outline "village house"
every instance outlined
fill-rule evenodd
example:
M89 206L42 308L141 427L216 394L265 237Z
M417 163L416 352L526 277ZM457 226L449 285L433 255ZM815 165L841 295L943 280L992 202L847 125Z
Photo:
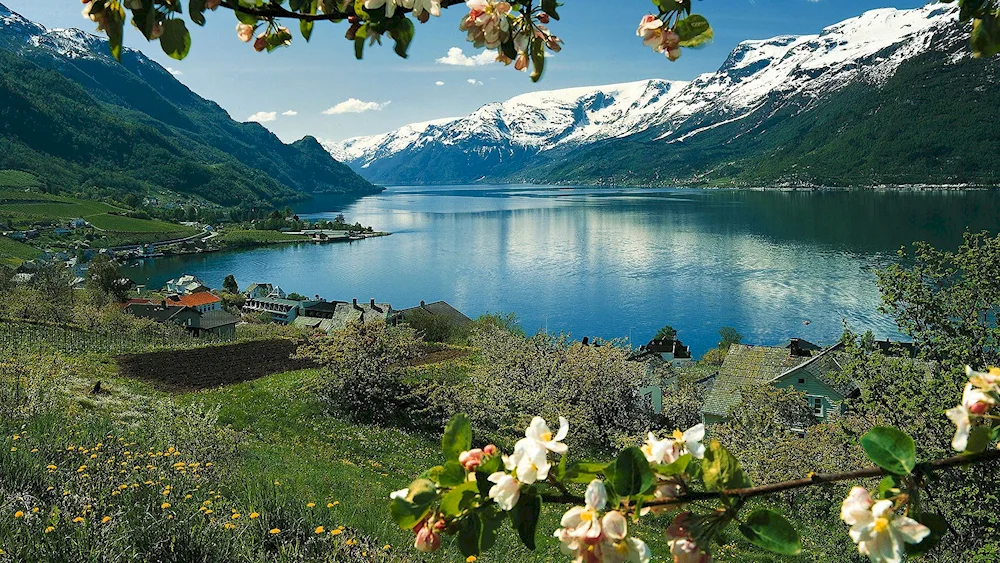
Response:
M288 299L284 298L270 297L261 297L257 298L247 297L242 308L243 313L260 315L267 314L272 321L284 324L290 324L295 320L298 315L299 309L303 302ZM313 302L304 302L306 305Z
M421 312L429 314L435 317L448 319L453 326L457 328L462 328L472 322L470 318L446 302L442 301L433 302L428 304L421 300L419 306L405 309L393 312L392 319L395 322L408 320Z
M172 279L166 282L166 292L181 295L191 294L210 290L211 289L199 279L192 275L183 275L176 279Z
M388 322L393 314L392 306L388 303L378 303L373 299L366 303L359 304L357 299L353 299L351 303L336 301L319 301L301 302L297 317L292 324L297 327L320 331L327 333L345 328L349 322L371 323L379 320Z
M206 312L202 312L192 307L180 305L172 305L165 301L159 303L141 302L146 300L135 300L127 303L124 310L135 317L150 319L160 323L170 322L184 327L187 332L195 337L213 337L225 340L232 340L235 336L235 328L239 320L234 316L223 310L210 310Z
M176 294L171 294L166 297L166 301L168 305L183 306L193 308L201 313L206 313L212 311L217 311L222 310L222 299L208 291L204 291L191 294L180 295Z
M267 283L253 283L244 290L244 297L247 299L258 299L267 298L286 299L287 295L281 287Z
M833 383L842 367L837 360L843 348L839 345L824 351L818 346L796 337L783 346L775 347L735 344L731 346L715 378L702 410L704 421L708 424L723 422L728 418L729 409L741 402L741 389L749 386L771 384L780 387L789 387L805 393L818 417L822 419L839 412L841 403L852 392L848 387Z

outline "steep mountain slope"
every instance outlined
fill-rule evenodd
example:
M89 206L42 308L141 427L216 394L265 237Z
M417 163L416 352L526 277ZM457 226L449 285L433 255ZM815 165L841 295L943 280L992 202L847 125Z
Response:
M114 192L162 189L197 195L225 205L257 201L276 203L305 199L317 193L364 195L380 190L331 157L312 137L287 145L259 124L235 122L220 106L196 95L160 66L136 51L125 49L122 65L109 57L105 40L78 30L48 30L0 6L0 81L2 96L0 111L11 112L16 104L18 121L9 120L0 126L5 142L13 149L0 157L2 167L30 170L65 188L98 187ZM44 121L50 130L42 131L33 125ZM129 142L114 143L119 137Z
M369 178L384 182L463 182L518 173L521 166L543 153L555 154L604 139L616 138L645 129L687 83L662 80L650 80L626 84L559 90L521 95L502 103L487 104L468 117L410 125L390 133L369 137L362 137L324 145L336 157L346 162Z
M716 72L698 77L661 104L630 108L641 120L629 114L612 136L586 138L562 151L544 146L484 180L580 183L651 184L699 183L851 185L929 183L1000 183L999 131L984 126L997 113L996 62L970 59L967 46L968 30L957 22L957 7L935 3L915 10L878 9L829 27L817 35L742 42ZM344 143L365 148L376 160L363 160L339 146L333 150L366 176L394 182L433 181L437 178L410 174L409 161L432 162L439 167L463 147L467 155L475 149L450 136L411 135L390 148L378 138L358 139ZM378 163L383 154L391 154L399 176L386 175ZM472 117L449 122L452 130ZM474 181L479 178L468 175L453 181Z

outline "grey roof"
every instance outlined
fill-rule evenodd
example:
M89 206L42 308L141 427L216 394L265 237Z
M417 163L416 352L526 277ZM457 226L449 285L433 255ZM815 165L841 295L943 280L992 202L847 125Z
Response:
M335 312L337 307L338 302L322 301L301 307L306 311L311 311L329 313Z
M265 297L253 298L247 301L256 301L256 302L273 304L286 306L292 308L296 308L300 305L299 301L278 298Z
M808 360L800 365L786 371L773 380L775 382L789 378L800 377L804 374L809 375L828 386L845 398L851 396L857 389L856 384L852 381L842 377L843 367L847 359L843 344L839 343L808 359Z
M197 314L197 310L187 307L170 305L164 306L157 304L142 304L132 303L125 307L126 311L136 317L150 319L159 322L163 322L171 320L177 315L187 310Z
M335 306L333 318L327 319L299 316L292 321L293 326L322 330L328 332L345 328L349 322L356 322L362 320L367 323L379 320L386 321L392 309L390 303L376 303L374 309L369 302L361 303L333 302Z
M740 390L747 386L768 383L785 372L809 359L805 357L793 357L789 355L789 349L784 347L769 347L734 344L730 348L716 379L702 409L704 413L722 417L727 416L730 408L740 402L741 398Z
M234 325L239 322L238 318L223 310L214 310L201 314L200 325L200 329L210 330L228 325Z
M409 315L421 310L435 316L441 316L446 317L459 326L472 322L470 318L443 300L431 303L421 303L421 305L399 311L398 315L405 319Z

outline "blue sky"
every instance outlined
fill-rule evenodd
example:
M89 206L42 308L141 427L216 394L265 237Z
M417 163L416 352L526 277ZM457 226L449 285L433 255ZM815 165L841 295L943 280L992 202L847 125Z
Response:
M926 4L927 0L695 0L693 10L706 16L715 28L716 41L700 50L689 50L674 64L643 46L634 33L640 17L653 9L649 0L563 0L562 22L551 22L550 29L565 40L565 49L549 62L542 82L532 84L527 75L496 63L479 66L454 66L436 62L458 46L467 57L477 54L457 27L464 11L457 5L418 28L408 59L400 59L392 52L391 43L367 49L364 62L354 61L353 44L343 38L347 25L317 25L309 44L296 35L292 46L268 54L258 53L235 37L235 17L224 8L209 14L205 29L192 26L193 48L187 59L178 62L163 55L157 43L148 43L135 29L128 28L125 42L178 73L177 78L201 95L217 102L239 121L259 113L272 120L263 123L287 142L308 134L324 139L338 139L387 131L407 123L464 115L487 103L530 91L631 81L652 78L688 80L701 73L714 71L738 42L784 34L807 34L870 9L887 7L912 8ZM48 27L76 27L90 31L94 26L80 15L80 2L63 0L0 0L13 10ZM340 110L366 110L359 113L322 113L339 105Z

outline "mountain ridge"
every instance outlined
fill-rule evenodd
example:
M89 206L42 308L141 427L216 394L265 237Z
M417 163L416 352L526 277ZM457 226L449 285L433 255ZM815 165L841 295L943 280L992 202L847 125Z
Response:
M886 169L861 179L850 165L823 149L800 155L801 161L788 161L786 170L777 170L764 166L733 166L734 162L770 158L776 151L788 156L795 151L786 145L772 145L770 139L784 138L819 115L828 115L828 104L840 109L842 119L851 119L851 109L843 102L862 91L890 108L908 94L894 79L901 68L920 73L911 67L924 65L959 82L979 73L987 82L994 79L980 72L985 61L971 59L967 46L968 28L958 22L955 5L932 4L914 9L879 8L832 25L815 34L741 41L716 72L700 75L657 104L647 104L632 110L645 118L641 127L614 130L614 134L566 138L584 141L554 146L519 144L510 135L500 141L521 148L510 152L504 167L488 162L483 175L466 174L479 147L463 143L462 136L415 134L363 137L324 146L365 176L383 183L434 183L519 182L654 185L695 184L813 184L852 185L856 182L903 183L908 154L920 152L919 147L900 145L898 154L872 166ZM939 146L962 145L961 128L939 131L928 128L937 118L928 115L925 120L904 119L905 137L920 145L919 136L940 137ZM837 144L839 126L835 115L823 119L828 147ZM971 182L1000 181L1000 166L980 169ZM467 117L449 121L452 130L467 127L489 104ZM949 108L951 112L985 111L993 96L987 93L975 108ZM962 176L953 163L944 163L939 179ZM857 139L861 145L880 139L881 132L869 132L869 140ZM822 174L800 173L809 168L825 170ZM348 149L364 147L363 157ZM987 143L1000 143L992 134ZM749 167L768 173L750 173ZM538 97L539 92L518 97Z

